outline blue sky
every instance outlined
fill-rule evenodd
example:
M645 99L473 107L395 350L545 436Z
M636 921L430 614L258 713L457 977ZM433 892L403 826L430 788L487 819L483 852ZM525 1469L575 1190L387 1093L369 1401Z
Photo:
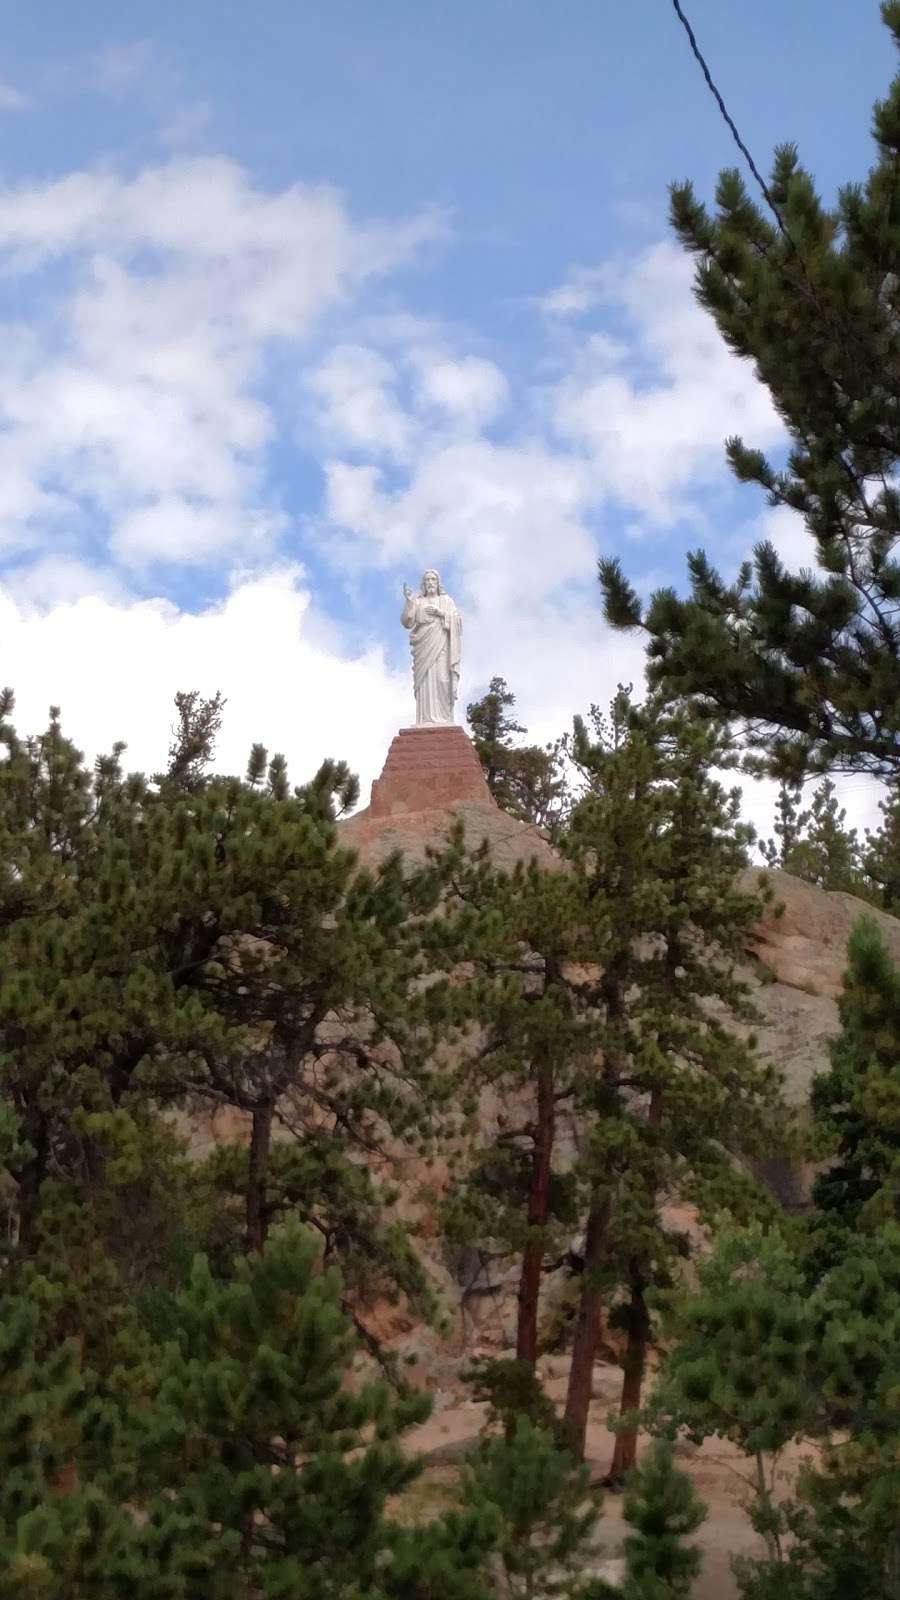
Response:
M237 767L254 737L286 750L298 779L327 751L349 757L371 779L392 731L411 715L405 640L397 620L400 583L436 562L466 621L463 699L505 673L534 732L546 737L641 668L638 642L609 636L599 617L594 572L598 552L616 550L644 585L680 577L684 549L702 542L728 567L765 533L798 560L807 552L802 528L727 480L721 442L732 431L777 452L780 427L750 373L729 358L690 298L688 266L666 231L666 183L690 175L704 196L735 153L667 0L413 4L408 0L122 5L8 7L0 64L0 300L5 356L0 382L0 677L17 685L22 723L37 724L52 699L88 750L127 735L135 765L161 761L175 687L222 688L230 700L221 759ZM731 110L763 167L776 141L794 138L826 194L868 165L870 107L895 70L891 49L871 0L761 0L749 11L735 0L690 0L689 13Z

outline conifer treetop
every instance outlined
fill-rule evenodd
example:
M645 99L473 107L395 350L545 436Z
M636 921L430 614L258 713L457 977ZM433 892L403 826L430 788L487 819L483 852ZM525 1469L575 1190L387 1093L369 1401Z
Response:
M706 711L735 720L770 770L791 779L809 770L862 771L889 778L900 774L900 499L895 479L900 445L900 193L895 177L900 154L900 75L873 113L876 161L864 182L843 186L833 206L825 205L791 144L777 150L768 188L784 228L753 198L737 169L720 173L712 215L685 182L671 187L671 219L678 238L698 260L694 291L731 350L754 365L786 428L791 446L784 466L775 466L751 443L729 438L726 456L738 480L761 488L770 506L790 508L803 518L811 538L816 565L791 571L770 540L759 543L734 580L724 579L699 549L688 557L688 594L661 587L644 607L617 559L603 559L599 568L607 617L615 626L646 629L650 681L671 696L693 696ZM892 2L881 9L895 43L900 43L900 6Z

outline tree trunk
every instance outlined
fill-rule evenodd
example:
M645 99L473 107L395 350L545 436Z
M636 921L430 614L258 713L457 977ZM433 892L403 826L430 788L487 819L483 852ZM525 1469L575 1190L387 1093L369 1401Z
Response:
M642 1285L633 1269L627 1327L627 1341L623 1364L623 1381L619 1417L630 1411L636 1411L640 1406L651 1328L650 1318ZM629 1428L616 1435L612 1461L605 1482L610 1487L620 1487L637 1459L637 1428ZM648 1127L658 1130L662 1119L662 1089L657 1085L652 1089L648 1111ZM658 1185L653 1181L648 1186L652 1201L658 1193Z
M261 1251L265 1243L268 1230L268 1220L266 1208L266 1195L273 1115L273 1105L265 1104L254 1109L252 1115L252 1127L249 1153L246 1198L246 1225L245 1248L248 1253Z
M620 1416L640 1408L650 1331L650 1320L642 1287L633 1285L629 1310L627 1341L623 1364L623 1381L620 1408ZM629 1427L616 1435L613 1455L608 1475L604 1481L610 1487L616 1488L622 1485L628 1473L635 1464L637 1453L637 1427Z
M537 1080L537 1112L527 1216L529 1234L523 1255L518 1294L517 1358L534 1368L537 1361L538 1305L545 1246L544 1232L548 1218L551 1168L555 1128L554 1076L550 1068L545 1066L540 1069Z
M758 1451L755 1458L757 1494L760 1506L767 1516L772 1513L773 1507L770 1493L766 1482L764 1458L762 1452ZM773 1563L780 1562L782 1558L780 1539L775 1531L769 1528L763 1534L769 1560Z
M588 1412L592 1394L594 1363L602 1326L602 1298L595 1279L602 1261L608 1221L609 1201L604 1197L595 1199L588 1216L584 1270L581 1298L576 1320L571 1364L564 1419L569 1447L579 1461L584 1455Z

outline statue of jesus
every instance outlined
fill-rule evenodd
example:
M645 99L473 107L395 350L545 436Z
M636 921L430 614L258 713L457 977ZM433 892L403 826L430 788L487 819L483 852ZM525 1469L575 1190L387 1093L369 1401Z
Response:
M419 594L415 596L408 585L403 585L404 603L400 621L410 632L417 726L452 723L460 670L461 620L455 603L443 590L439 574L430 568L422 577Z

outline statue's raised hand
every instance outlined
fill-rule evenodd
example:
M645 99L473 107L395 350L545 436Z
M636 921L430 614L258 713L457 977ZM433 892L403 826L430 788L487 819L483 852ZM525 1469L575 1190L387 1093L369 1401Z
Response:
M412 598L412 589L407 583L403 583L403 591L404 597L408 600Z

